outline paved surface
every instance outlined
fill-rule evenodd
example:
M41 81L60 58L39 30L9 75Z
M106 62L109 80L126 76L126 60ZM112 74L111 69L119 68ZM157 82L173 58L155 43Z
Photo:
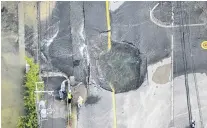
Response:
M195 83L194 79L193 74L190 74L188 79L189 83L191 104L192 110L192 114L193 118L196 122L196 126L200 128L202 128L200 121L204 122L203 123L204 128L206 128L207 126L207 118L205 112L206 114L207 109L206 100L206 93L207 89L205 85L207 76L204 74L200 74L196 73L196 76L195 76L198 82L197 84L199 93L199 98L201 106L199 108L198 104L198 101L196 96L195 87ZM175 124L176 128L183 128L189 125L188 117L188 114L186 97L186 93L184 83L184 76L181 76L174 79L174 108ZM200 120L199 110L200 109L202 116Z
M78 127L89 128L95 128L100 127L109 128L113 127L113 113L116 111L118 128L132 128L136 126L144 128L154 128L152 127L163 128L172 126L171 115L172 108L174 108L174 114L175 118L174 123L176 127L186 127L188 124L188 119L185 114L180 120L175 116L187 112L186 99L186 95L182 93L185 89L184 84L184 80L177 81L185 72L190 73L196 72L199 73L206 73L206 59L207 51L201 49L200 44L203 40L206 40L206 25L198 25L206 21L206 2L159 2L142 2L126 2L111 6L111 23L112 45L110 53L107 50L107 36L106 11L105 2L57 2L50 18L46 21L42 23L42 52L46 59L42 59L41 63L48 70L57 69L69 75L74 75L78 81L86 82L86 76L90 74L89 95L95 97L96 102L84 106L79 110L78 119ZM163 83L156 78L152 80L152 76L163 75L159 73L154 74L158 67L171 64L171 58L172 56L173 64L173 77L175 78L174 93L174 106L172 107L171 96L172 90L170 80ZM116 91L116 110L112 108L112 95L111 95L109 83L114 84ZM197 101L195 97L196 93L193 88L193 82L189 82L192 104L192 108L196 108ZM205 98L203 97L205 88L202 88L200 92L201 107L205 107ZM169 66L164 74L169 76ZM86 70L88 63L90 63L90 71ZM193 116L198 123L198 114ZM173 27L169 27L172 23L178 27ZM183 53L186 53L184 62L183 60ZM187 63L186 70L184 66L185 61ZM170 52L173 45L173 54ZM187 24L199 24L195 26ZM202 122L206 122L205 116ZM180 28L179 25L185 26ZM172 9L174 14L172 17ZM189 75L189 80L192 80Z
M153 8L156 2L126 2L118 8L118 9L111 13L112 19L112 49L117 47L113 47L117 42L124 47L125 43L135 46L135 50L139 49L142 54L142 62L146 56L149 65L154 63L161 59L170 55L171 43L172 41L170 37L172 35L174 36L173 63L174 67L173 72L174 77L178 76L185 73L182 60L181 37L182 33L185 33L184 42L186 45L190 42L195 43L193 48L194 54L198 54L202 57L197 57L195 72L206 72L206 67L201 66L206 64L206 59L203 59L207 52L200 48L200 43L207 38L203 34L207 32L204 26L194 27L177 28L173 30L159 27L150 21L149 10ZM171 92L170 83L167 83L160 87L153 87L153 81L147 84L149 87L145 90L141 89L145 87L143 83L133 96L133 92L129 92L124 95L120 94L117 94L116 99L117 127L132 127L136 126L149 128L150 127L161 127L165 128L170 126L171 114ZM113 117L110 121L107 119L107 123L98 121L103 118L98 118L101 114L111 118L112 116L112 104L110 106L105 106L105 111L98 109L106 103L106 99L110 104L111 100L109 100L110 95L105 92L99 92L100 89L95 89L91 86L91 94L96 95L101 97L101 100L93 106L87 106L80 111L80 119L79 125L83 127L113 127ZM98 14L95 19L100 19L100 22L95 22L95 20L86 22L86 26L90 26L90 28L86 29L86 33L93 33L86 38L89 40L89 45L96 46L95 48L91 47L91 53L89 52L91 58L91 64L94 65L101 63L96 57L94 53L99 54L99 53L104 54L106 43L106 35L103 33L96 37L94 33L102 33L106 28L102 18L100 15L104 15L104 10L103 3L93 3L92 5L97 6L103 13ZM186 94L179 97L180 93L174 92L175 100L175 106L173 107L175 111L175 115L182 113L182 108L177 108L177 104L187 111ZM160 11L156 11L156 16L162 16L161 12L170 11L172 7L171 2L166 2L156 10L162 10ZM183 122L188 121L187 115L182 121L175 118L175 127L185 127L189 124ZM108 82L113 80L101 75L101 80L96 81L96 84L100 84L102 86L109 86ZM99 72L91 72L91 79L96 79L95 74L103 74L103 71L107 71L108 75L113 73L113 68L107 68L108 70L99 70ZM122 77L122 79L127 81L128 75L124 75L125 70L118 70L122 72L112 76ZM88 7L86 3L86 17L92 17L93 14L87 12L93 12L93 6ZM119 62L113 58L108 57L104 60L109 61L103 66L114 65L112 61ZM191 5L196 3L184 3L185 7L181 8L187 10L193 9ZM199 24L198 21L193 20L192 17L184 17L185 23L188 21ZM156 17L162 21L171 23L168 17ZM178 83L183 86L178 88L178 90L185 91L184 81ZM175 17L179 17L182 13L177 10L173 13ZM191 55L189 49L184 49L187 56ZM175 8L179 8L180 4L175 2L173 6ZM147 93L149 97L137 95L140 93ZM191 58L187 57L188 66L191 65ZM190 92L192 99L195 99L195 93ZM182 22L176 19L175 23L180 25ZM141 65L142 69L146 68L146 64L142 63ZM191 68L187 67L186 72L192 72ZM187 11L186 10L185 15L193 14ZM83 120L87 117L90 121L86 122ZM143 70L142 75L146 75L146 70ZM132 63L128 56L121 61L129 59ZM197 101L193 101L194 106L196 106ZM135 97L137 102L132 102ZM149 73L154 69L149 69L148 72ZM94 62L92 60L93 58L98 61ZM202 13L194 14L195 16L199 15ZM93 25L89 24L94 21ZM143 106L142 109L137 107ZM198 121L196 116L193 117ZM128 107L123 107L127 104ZM175 91L177 88L175 84ZM129 95L127 99L126 95ZM181 99L177 99L177 95L178 97ZM182 105L178 103L184 103ZM93 66L91 70L93 71ZM130 76L132 76L132 71ZM117 49L116 52L120 49ZM120 87L123 87L119 84Z
M170 103L171 95L170 82L163 84L157 84L152 81L152 77L157 68L158 67L169 62L170 58L161 63L154 65L148 67L149 79L145 81L141 87L138 90L125 93L120 93L115 95L116 99L116 108L117 124L117 128L133 128L134 126L146 128L154 127L165 128L169 125L170 119L170 114L171 110ZM110 92L106 91L100 87L93 85L91 87L91 95L94 95L100 98L96 103L91 105L87 105L81 108L79 116L78 125L80 128L85 127L89 128L101 127L105 127L109 128L113 127L113 114L112 99L112 95ZM85 119L89 119L86 121Z
M48 115L48 119L44 121L42 121L42 127L45 128L54 128L58 127L61 128L65 128L67 124L67 116L68 110L66 106L66 102L61 102L59 98L59 94L58 92L60 88L60 86L63 80L65 80L64 78L58 77L50 77L48 78L44 78L45 86L46 84L45 90L52 91L54 91L54 96L51 96L47 94L44 95L44 99L42 100L46 100L47 106L48 109L51 105L52 110L55 110L50 114Z

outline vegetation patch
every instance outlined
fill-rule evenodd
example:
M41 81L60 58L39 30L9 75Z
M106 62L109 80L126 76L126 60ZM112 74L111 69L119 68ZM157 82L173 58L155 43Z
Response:
M25 57L26 60L30 67L29 71L26 74L26 76L24 88L24 102L25 112L25 116L21 116L18 121L17 127L20 128L36 128L38 127L38 123L36 109L36 96L34 90L35 92L36 86L36 82L42 81L41 80L39 76L39 65L34 63L34 60L31 58ZM44 84L40 85L39 83L38 86L38 90L42 89L44 88Z

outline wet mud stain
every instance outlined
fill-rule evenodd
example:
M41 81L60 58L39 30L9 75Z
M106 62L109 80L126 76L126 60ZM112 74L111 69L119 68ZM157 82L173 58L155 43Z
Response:
M165 64L165 65L158 67L154 73L152 79L155 83L160 84L164 84L168 83L170 79L171 65L169 64Z

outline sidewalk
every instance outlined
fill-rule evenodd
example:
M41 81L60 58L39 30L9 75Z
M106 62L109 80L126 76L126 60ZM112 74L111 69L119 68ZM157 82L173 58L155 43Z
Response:
M87 97L87 90L84 84L80 83L79 84L73 87L72 87L73 103L72 107L70 108L72 108L71 112L71 116L69 121L69 125L68 128L77 128L78 116L79 112L78 114L79 109L80 109L82 108L78 108L77 105L78 98L80 95L83 99L83 106L85 102Z

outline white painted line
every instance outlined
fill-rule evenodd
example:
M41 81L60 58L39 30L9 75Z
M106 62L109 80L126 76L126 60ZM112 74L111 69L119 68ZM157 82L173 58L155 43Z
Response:
M173 122L174 120L174 89L173 74L173 64L174 54L173 55L174 44L173 43L174 37L173 33L171 36L171 49L172 47L171 56L171 87L172 91L171 102L172 106L171 110L172 108L171 113L171 118Z
M79 51L80 51L82 57L84 57L84 50L86 47L86 45L84 43L83 45L79 47Z
M67 75L65 73L61 72L49 72L41 71L43 72L39 75L42 77L59 77L57 76L62 77L66 77L64 78L69 79Z
M202 26L206 25L207 23L194 24L190 24L178 25L171 25L173 24L169 25L168 24L161 21L154 17L153 10L154 12L155 8L160 4L158 3L152 8L154 9L150 10L150 20L155 24L160 27L169 28L174 28L182 26L187 26L191 27Z
M173 55L174 45L174 41L173 43L174 40L173 29L170 31L172 31L171 38L171 87L172 91L171 98L171 119L173 123L173 127L174 125L174 89L173 74L173 61L174 53ZM172 12L171 14L172 24L171 24L173 27L174 23L174 11L173 13L174 9L172 4Z
M82 21L79 32L81 38L85 41L85 37L84 34L85 36L84 29L84 21Z

